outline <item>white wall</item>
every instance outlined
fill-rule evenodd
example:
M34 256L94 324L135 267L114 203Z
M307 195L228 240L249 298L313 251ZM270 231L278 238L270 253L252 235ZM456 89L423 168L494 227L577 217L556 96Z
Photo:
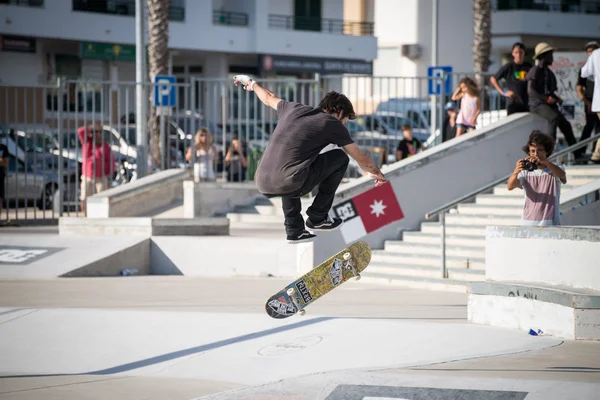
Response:
M342 20L344 17L344 0L322 0L322 7L321 14L322 18L335 19Z
M552 12L530 11L497 11L492 14L492 35L512 35L516 34L531 35L540 35L545 37L552 36L577 37L593 39L597 38L600 31L600 19L597 14L575 14Z
M270 14L284 15L288 15L290 16L294 14L294 5L293 0L269 0L268 9ZM254 0L258 2L262 0L260 0Z
M43 60L41 55L33 53L0 52L0 83L12 85L30 85L38 83L43 73Z
M486 230L486 279L496 281L529 282L535 282L552 285L563 285L576 288L583 288L600 291L600 268L598 268L598 254L600 254L600 227L508 227L488 226Z

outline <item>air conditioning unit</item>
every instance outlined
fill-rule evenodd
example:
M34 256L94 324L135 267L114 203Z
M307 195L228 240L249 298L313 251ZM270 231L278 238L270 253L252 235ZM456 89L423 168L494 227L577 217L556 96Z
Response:
M410 59L417 59L421 57L421 46L417 44L405 44L401 46L401 52L403 57L406 57Z

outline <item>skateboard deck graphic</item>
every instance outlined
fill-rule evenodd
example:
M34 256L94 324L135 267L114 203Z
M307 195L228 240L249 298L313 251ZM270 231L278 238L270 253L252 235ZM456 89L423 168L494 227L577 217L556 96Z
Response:
M367 242L357 242L343 249L301 277L292 282L280 291L269 298L265 306L266 311L269 316L278 319L290 317L298 312L303 315L307 306L351 278L360 279L360 274L369 264L371 257L371 250Z

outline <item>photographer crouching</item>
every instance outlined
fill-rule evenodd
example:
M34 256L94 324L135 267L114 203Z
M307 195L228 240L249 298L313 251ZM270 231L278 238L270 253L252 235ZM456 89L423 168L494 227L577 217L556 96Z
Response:
M558 166L547 159L553 152L555 143L552 137L535 129L530 135L527 143L522 149L529 156L516 162L516 167L508 182L508 190L510 191L518 187L525 190L525 200L521 224L527 226L544 226L559 225L560 185L567 182L565 170L563 165Z

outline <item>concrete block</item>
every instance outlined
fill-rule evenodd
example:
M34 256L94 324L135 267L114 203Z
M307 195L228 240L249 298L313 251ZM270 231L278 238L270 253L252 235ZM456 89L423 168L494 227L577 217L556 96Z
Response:
M194 218L227 213L237 206L242 206L254 203L256 198L262 196L256 188L254 182L244 182L236 183L230 182L222 183L204 182L196 183L190 180L183 182L184 214L184 218Z
M598 267L597 256L600 252L600 227L554 227L488 226L486 232L486 279L496 281L529 282L537 282L542 284L563 285L575 288L585 288L600 291L600 271Z
M86 203L87 218L129 217L146 215L155 210L171 204L183 196L182 182L190 177L190 171L183 169L171 169L155 173L132 182L112 188L87 198Z

